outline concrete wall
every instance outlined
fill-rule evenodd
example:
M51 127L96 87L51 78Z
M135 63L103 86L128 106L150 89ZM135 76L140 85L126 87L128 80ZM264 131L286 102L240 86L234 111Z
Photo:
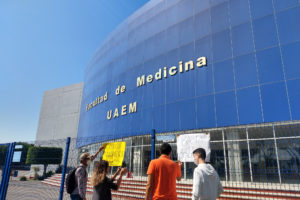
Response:
M51 140L64 139L67 137L76 137L77 133L81 103L83 83L75 84L51 90L45 91L43 97L39 120L38 128L36 136L36 140Z

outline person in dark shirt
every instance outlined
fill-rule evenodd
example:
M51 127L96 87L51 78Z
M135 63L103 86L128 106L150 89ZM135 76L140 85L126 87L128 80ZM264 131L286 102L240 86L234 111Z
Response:
M127 172L126 168L119 168L112 178L108 178L107 175L109 172L109 163L104 160L100 160L95 166L93 174L91 179L91 183L93 187L93 196L92 200L110 200L112 199L111 194L111 190L118 190L121 184L123 175ZM116 184L114 181L118 174L120 174L119 178Z

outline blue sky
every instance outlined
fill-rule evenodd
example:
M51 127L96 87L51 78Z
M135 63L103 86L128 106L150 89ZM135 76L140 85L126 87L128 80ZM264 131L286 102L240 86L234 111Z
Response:
M38 120L42 98L43 91L76 83L83 81L85 67L101 42L113 29L136 10L146 3L149 0L42 0L0 0L0 119L0 143L15 141L27 141L34 140L38 124Z

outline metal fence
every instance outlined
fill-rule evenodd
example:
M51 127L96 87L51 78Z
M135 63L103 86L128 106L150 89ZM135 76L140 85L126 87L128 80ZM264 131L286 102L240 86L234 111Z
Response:
M8 161L10 160L9 157L10 157L13 144L1 144L0 147L0 157L1 155L0 164L1 174L0 191L0 200L4 199L5 195L6 195L7 191L8 176L6 176L4 175L8 173L9 165L7 164L11 163Z
M300 199L300 122L283 122L265 124L243 126L164 133L156 133L155 137L165 136L172 147L172 160L177 161L177 153L176 136L189 133L206 133L211 135L211 163L218 173L225 191L219 199ZM100 138L79 138L13 143L0 146L3 150L0 155L2 173L1 188L1 199L15 200L20 199L70 199L63 186L64 175L79 165L79 157L81 153L88 152L93 155L103 143L126 141L126 148L124 162L129 172L123 179L121 187L118 191L113 191L113 199L144 199L148 165L153 157L159 158L159 146L165 141L156 139L150 134L111 140L111 136L101 136L102 143L96 143L92 141L100 141ZM193 172L195 167L194 163L184 163L182 167L182 180L177 183L177 191L178 199L191 199ZM90 177L96 162L102 158L101 152L87 170ZM93 187L88 181L87 199L92 199ZM111 167L110 176L116 171L118 167ZM82 143L92 143L89 145L75 148ZM5 195L5 186L9 186Z

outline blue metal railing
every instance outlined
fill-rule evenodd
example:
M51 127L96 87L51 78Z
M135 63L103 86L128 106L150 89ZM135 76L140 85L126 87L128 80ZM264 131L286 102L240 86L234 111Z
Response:
M155 159L155 129L152 129L151 142L151 160Z
M16 144L15 142L13 143L8 144L8 147L6 155L5 162L2 174L1 186L0 191L0 200L5 200L9 183L10 174L13 157L14 153L15 145Z
M64 163L62 171L61 183L60 188L59 200L62 200L63 198L64 187L65 179L66 172L68 160L69 151L70 141L70 137L67 138L66 146L65 150Z

